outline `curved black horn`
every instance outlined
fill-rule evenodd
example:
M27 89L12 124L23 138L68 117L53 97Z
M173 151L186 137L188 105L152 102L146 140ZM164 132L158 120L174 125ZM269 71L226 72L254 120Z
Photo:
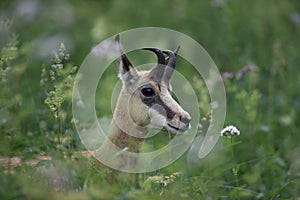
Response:
M165 59L165 57L162 51L156 48L148 47L144 48L141 49L145 50L147 50L151 51L155 53L158 59L158 64L164 65L166 64Z
M174 51L173 51L176 57L180 49L180 45L178 46L177 47Z
M175 53L169 50L165 50L161 52L168 54L169 58L168 61L167 66L173 68L174 70L176 63L176 57Z
M163 79L165 82L169 82L174 70L176 63L176 56L174 52L169 50L165 50L161 52L168 54L168 62L166 67L165 70L163 77Z

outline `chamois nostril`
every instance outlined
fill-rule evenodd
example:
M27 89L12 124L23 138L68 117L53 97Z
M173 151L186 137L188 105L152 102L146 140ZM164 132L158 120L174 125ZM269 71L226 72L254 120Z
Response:
M191 118L190 117L186 117L180 116L179 118L181 122L184 122L182 123L188 124L191 120Z

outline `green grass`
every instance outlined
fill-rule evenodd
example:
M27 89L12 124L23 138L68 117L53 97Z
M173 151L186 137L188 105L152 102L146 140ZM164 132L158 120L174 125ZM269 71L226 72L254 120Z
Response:
M299 97L300 83L300 2L296 0L285 1L275 0L256 0L248 1L236 0L174 1L170 2L156 1L76 1L31 1L35 9L26 12L23 1L4 1L0 3L0 103L0 156L19 156L23 158L23 163L39 154L51 155L53 160L40 162L35 168L23 164L13 169L0 167L0 199L174 199L296 199L300 197L299 115L300 111ZM232 139L222 137L212 152L202 160L197 160L192 150L184 154L178 161L163 169L154 172L141 174L137 177L133 175L114 171L101 165L95 161L73 153L83 148L72 122L71 102L72 82L76 70L73 66L79 66L94 45L109 36L128 29L145 26L156 26L174 29L192 37L204 47L213 59L221 72L236 73L245 66L252 65L258 67L259 72L248 72L242 78L224 79L227 96L227 109L226 124L234 124L240 129L241 135ZM109 96L117 79L117 67L112 65L105 73L103 84L107 87L98 90L96 107L99 118L109 117L111 113ZM208 103L204 84L200 81L194 81L193 85L199 97L201 113L208 113ZM63 70L55 72L56 79L52 81L50 69L52 64L63 65ZM198 80L193 70L184 70L183 74L191 80ZM159 138L154 146L162 146L169 138ZM132 53L133 62L143 62ZM204 129L208 119L202 119L201 123ZM53 61L52 53L53 49L58 53ZM63 48L59 43L64 43L67 52L62 52ZM49 79L46 84L40 84L45 78ZM66 152L69 158L64 158L62 152ZM179 61L178 65L185 62ZM70 57L65 57L69 53Z

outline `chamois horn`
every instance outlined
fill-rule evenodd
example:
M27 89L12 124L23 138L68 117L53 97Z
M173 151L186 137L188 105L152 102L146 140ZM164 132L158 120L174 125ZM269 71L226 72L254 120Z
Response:
M158 64L162 65L166 65L165 57L162 51L156 48L150 47L145 47L147 48L142 48L142 50L147 50L151 51L155 53L158 59Z

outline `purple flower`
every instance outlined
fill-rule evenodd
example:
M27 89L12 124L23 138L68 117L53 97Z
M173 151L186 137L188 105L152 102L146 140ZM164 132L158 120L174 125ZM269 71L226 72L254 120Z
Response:
M234 77L233 73L228 72L224 72L223 74L222 72L222 78L229 79L235 78Z
M236 78L240 79L241 78L248 72L258 72L259 70L260 69L256 66L249 64L251 65L247 65L245 66L236 73Z
M300 24L300 17L299 13L295 12L291 14L290 17L291 21L295 24Z

